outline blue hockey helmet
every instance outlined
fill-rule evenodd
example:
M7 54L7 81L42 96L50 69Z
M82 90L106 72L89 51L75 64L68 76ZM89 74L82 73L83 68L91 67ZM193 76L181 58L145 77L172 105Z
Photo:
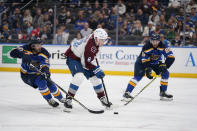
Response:
M158 40L159 42L160 38L160 35L158 34L152 34L151 39L152 40Z

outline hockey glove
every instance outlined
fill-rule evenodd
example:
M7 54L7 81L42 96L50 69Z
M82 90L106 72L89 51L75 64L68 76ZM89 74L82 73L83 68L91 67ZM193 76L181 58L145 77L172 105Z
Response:
M167 71L167 67L165 63L161 63L159 66L159 70L161 74L166 72Z
M50 78L50 74L51 75L48 67L43 67L41 70L42 74L41 72L41 76L43 79L47 79Z
M96 76L96 77L102 79L100 78L104 78L105 74L104 73L100 68L98 65L93 71Z
M145 73L147 77L147 78L152 79L153 79L153 76L151 75L152 73L152 69L150 67L146 67L148 68L145 68Z

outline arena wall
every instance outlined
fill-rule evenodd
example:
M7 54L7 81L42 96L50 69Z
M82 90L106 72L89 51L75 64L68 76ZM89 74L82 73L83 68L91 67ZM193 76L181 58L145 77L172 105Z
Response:
M100 53L98 56L98 59L101 66L107 75L133 75L134 68L134 64L140 52L142 47L140 46L103 46ZM197 78L197 48L193 47L173 47L170 49L174 52L175 58L175 62L169 70L171 74L170 73L171 77ZM48 44L43 46L51 53L51 57L50 61L51 65L51 72L54 73L70 73L66 64L66 59L64 55L64 52L68 49L69 45L52 45ZM20 46L20 44L6 44L6 43L0 45L0 71L14 72L18 72L20 68L21 59L14 59L9 56L9 53L11 49L17 47L15 46Z

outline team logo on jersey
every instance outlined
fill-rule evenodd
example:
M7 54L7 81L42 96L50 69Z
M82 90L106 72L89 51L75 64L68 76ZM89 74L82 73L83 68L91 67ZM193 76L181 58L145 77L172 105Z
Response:
M150 59L153 60L158 60L160 57L160 55L157 55L151 54Z
M92 48L91 46L91 52L96 53L97 49L94 45Z

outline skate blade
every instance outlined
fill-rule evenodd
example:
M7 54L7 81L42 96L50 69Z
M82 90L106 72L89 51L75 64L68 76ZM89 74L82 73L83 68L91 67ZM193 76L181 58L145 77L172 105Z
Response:
M64 111L62 112L65 112L70 113L71 111L71 109L66 108L62 110Z
M128 102L132 100L134 98L124 98L120 100L123 102Z
M160 97L160 100L163 101L173 101L173 98L168 98Z

